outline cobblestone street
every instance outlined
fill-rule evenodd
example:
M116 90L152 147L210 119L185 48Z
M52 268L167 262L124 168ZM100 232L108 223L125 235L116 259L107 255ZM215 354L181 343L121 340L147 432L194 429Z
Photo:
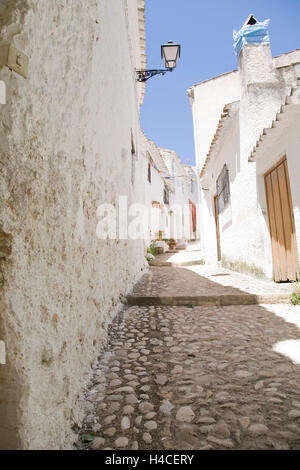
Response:
M213 306L209 307L133 306L123 311L110 328L108 343L95 369L91 386L86 395L87 416L77 446L81 448L98 449L204 449L300 449L300 364L274 350L277 344L289 340L299 342L300 307L281 305L236 305L223 307ZM171 268L167 268L172 279L176 271ZM296 321L290 321L293 315Z
M290 284L281 284L277 286L270 282L265 282L250 278L247 276L224 269L220 269L209 270L205 267L199 266L183 267L160 267L151 267L148 275L143 276L141 280L137 283L133 291L135 297L147 296L160 298L168 296L173 297L181 296L185 297L194 296L213 296L232 295L267 294L274 295L290 293Z

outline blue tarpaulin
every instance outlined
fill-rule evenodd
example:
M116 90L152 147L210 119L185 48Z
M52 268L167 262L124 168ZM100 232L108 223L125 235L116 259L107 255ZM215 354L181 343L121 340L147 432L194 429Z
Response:
M233 30L234 47L235 52L238 58L242 49L245 44L270 44L269 32L268 27L270 22L270 18L262 22L258 22L253 25L248 25L241 28L238 32Z

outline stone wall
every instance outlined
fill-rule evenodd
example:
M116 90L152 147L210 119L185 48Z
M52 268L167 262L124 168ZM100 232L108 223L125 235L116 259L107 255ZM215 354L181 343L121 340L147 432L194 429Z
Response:
M137 63L143 0L131 0L130 10L124 0L75 0L25 0L13 2L5 0L1 2L1 40L11 42L29 56L29 79L24 79L5 67L0 70L0 77L7 87L7 104L1 107L0 138L0 198L1 282L0 339L6 342L7 364L0 367L0 449L40 449L69 448L72 443L71 425L80 423L81 416L78 404L81 392L89 377L90 365L94 362L105 339L107 327L120 305L120 296L125 293L144 267L144 241L100 240L96 237L97 207L102 203L113 203L117 206L119 195L127 195L131 202L140 197L131 180L131 136L138 150L139 120L139 105L144 88L135 82L135 67L144 62L141 57Z

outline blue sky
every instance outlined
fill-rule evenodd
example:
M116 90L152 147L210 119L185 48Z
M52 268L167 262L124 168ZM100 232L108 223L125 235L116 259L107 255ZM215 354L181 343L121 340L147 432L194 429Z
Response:
M186 164L195 164L194 154L193 127L191 111L186 91L192 85L212 77L237 68L237 60L233 50L232 29L240 29L250 12L260 21L271 18L270 32L272 55L276 56L300 47L300 0L146 0L146 26L147 68L164 68L160 56L160 45L171 40L182 45L182 55L176 70L163 76L156 76L147 81L145 100L141 110L141 119L142 127L146 135L161 147L174 149Z

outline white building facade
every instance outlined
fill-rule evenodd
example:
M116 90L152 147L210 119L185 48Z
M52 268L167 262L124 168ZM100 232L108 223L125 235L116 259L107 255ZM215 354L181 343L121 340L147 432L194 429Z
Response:
M146 241L146 245L159 238L168 239L173 238L177 241L195 239L198 237L196 212L198 208L198 193L196 169L183 164L180 158L175 151L162 149L157 146L154 142L150 140L142 133L141 138L141 155L139 173L139 183L144 190L144 200L146 215L148 219L148 227ZM186 210L188 220L185 227L184 214Z
M141 173L141 183L144 189L144 202L148 220L147 243L148 247L151 242L159 237L159 232L163 232L163 238L167 238L166 234L168 230L170 217L169 210L169 204L170 194L172 191L172 187L168 179L168 170L163 159L162 159L160 151L156 144L143 135L142 137L143 147L142 153L143 163L143 169Z
M161 154L169 173L168 177L172 188L170 199L171 218L170 222L171 228L171 236L183 244L187 241L194 240L199 238L199 203L198 205L199 196L197 184L197 169L187 165L183 165L181 160L175 150L160 149Z
M260 161L251 154L264 128L277 127L276 113L286 113L282 108L297 85L299 76L300 54L299 49L272 59L269 42L247 41L243 39L243 44L238 60L238 70L228 73L191 87L188 92L193 115L196 156L200 176L201 218L200 229L204 257L207 263L214 263L222 260L224 264L247 272L272 278L278 281L295 280L298 263L297 252L299 248L299 192L294 181L298 167L296 154L299 119L295 96L291 109L295 120L281 127L280 147L272 138L272 133L268 136L269 154L265 154ZM272 249L270 223L273 216L267 208L265 196L265 174L276 162L280 162L286 154L291 184L291 213L295 218L295 230L291 226L286 232L285 247L277 255ZM293 244L293 229L297 235L298 249ZM282 264L279 270L277 257L281 256ZM292 256L289 252L290 243L294 246ZM242 36L250 26L245 23ZM293 258L292 269L291 264L285 260ZM277 250L281 243L277 241Z

